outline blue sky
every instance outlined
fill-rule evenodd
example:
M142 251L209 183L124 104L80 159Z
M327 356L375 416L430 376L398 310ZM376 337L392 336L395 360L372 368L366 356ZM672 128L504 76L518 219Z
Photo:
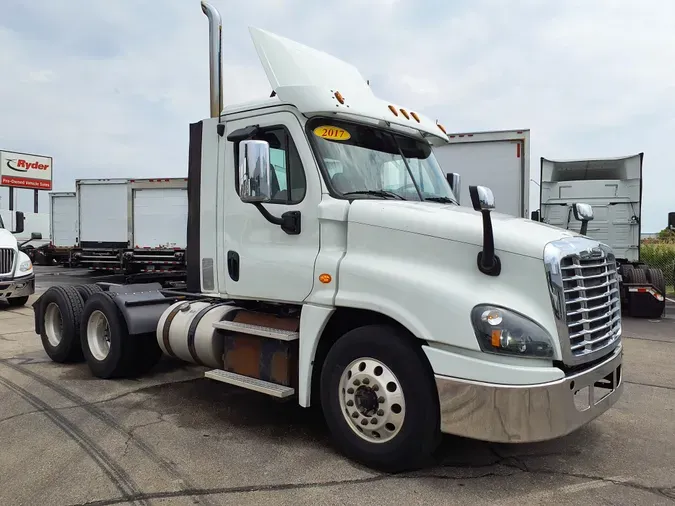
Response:
M538 179L538 157L557 158L611 157L645 152L643 232L664 229L668 211L675 211L675 169L670 151L675 133L675 38L671 24L675 18L675 2L651 0L632 1L470 0L457 1L393 0L344 0L338 3L291 0L211 0L223 16L225 103L268 97L270 89L251 42L247 26L257 26L331 53L358 66L378 96L409 106L439 120L452 131L531 128L532 177ZM32 0L4 0L0 22L0 104L0 149L46 154L54 157L54 191L73 191L75 178L182 176L186 175L188 123L208 116L208 27L197 0ZM18 191L20 209L32 211L32 192ZM0 206L7 208L7 191L2 188ZM40 201L46 211L46 193Z

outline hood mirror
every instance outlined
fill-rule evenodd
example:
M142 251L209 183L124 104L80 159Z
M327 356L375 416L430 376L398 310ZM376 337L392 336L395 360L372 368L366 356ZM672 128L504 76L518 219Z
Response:
M481 186L469 186L469 192L474 210L481 212L483 224L483 250L478 254L477 259L478 268L482 273L492 276L499 276L501 269L501 264L499 258L495 253L493 230L491 220L490 212L494 209L495 205L494 197L492 192L489 188Z
M575 203L573 206L573 210L574 216L576 220L581 222L581 228L580 232L582 236L587 234L588 222L594 219L594 213L591 205L583 203Z
M461 189L461 176L457 173L448 173L446 176L447 181L456 199L458 204L461 205L460 199Z

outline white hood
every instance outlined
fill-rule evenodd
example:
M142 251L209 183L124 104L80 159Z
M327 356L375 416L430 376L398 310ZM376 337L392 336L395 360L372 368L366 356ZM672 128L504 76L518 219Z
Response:
M5 229L0 228L0 248L8 248L17 249L17 243L16 239L13 234L9 231Z
M480 247L483 243L483 229L481 213L467 207L452 205L442 205L437 203L384 200L364 200L354 200L349 211L349 222L393 229L476 245ZM579 234L537 222L493 212L491 213L495 246L497 250L543 259L544 246L549 242L565 237L571 237Z

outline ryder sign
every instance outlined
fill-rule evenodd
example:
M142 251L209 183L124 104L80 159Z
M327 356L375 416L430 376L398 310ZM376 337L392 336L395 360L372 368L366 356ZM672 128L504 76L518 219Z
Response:
M0 186L4 186L40 190L52 190L52 157L5 151L0 151Z

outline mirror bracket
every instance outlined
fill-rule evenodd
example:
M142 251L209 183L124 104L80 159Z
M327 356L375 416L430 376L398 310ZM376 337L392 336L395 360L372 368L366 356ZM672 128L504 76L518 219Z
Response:
M253 204L267 221L275 225L279 225L286 234L293 235L298 235L301 231L301 215L300 211L290 211L283 213L280 218L273 215L260 203L253 203Z
M480 186L469 186L469 192L474 210L481 211L483 227L483 249L477 254L477 263L479 271L490 276L498 276L501 272L501 263L499 257L495 254L494 237L490 213L494 206L494 198L491 191L488 188Z

